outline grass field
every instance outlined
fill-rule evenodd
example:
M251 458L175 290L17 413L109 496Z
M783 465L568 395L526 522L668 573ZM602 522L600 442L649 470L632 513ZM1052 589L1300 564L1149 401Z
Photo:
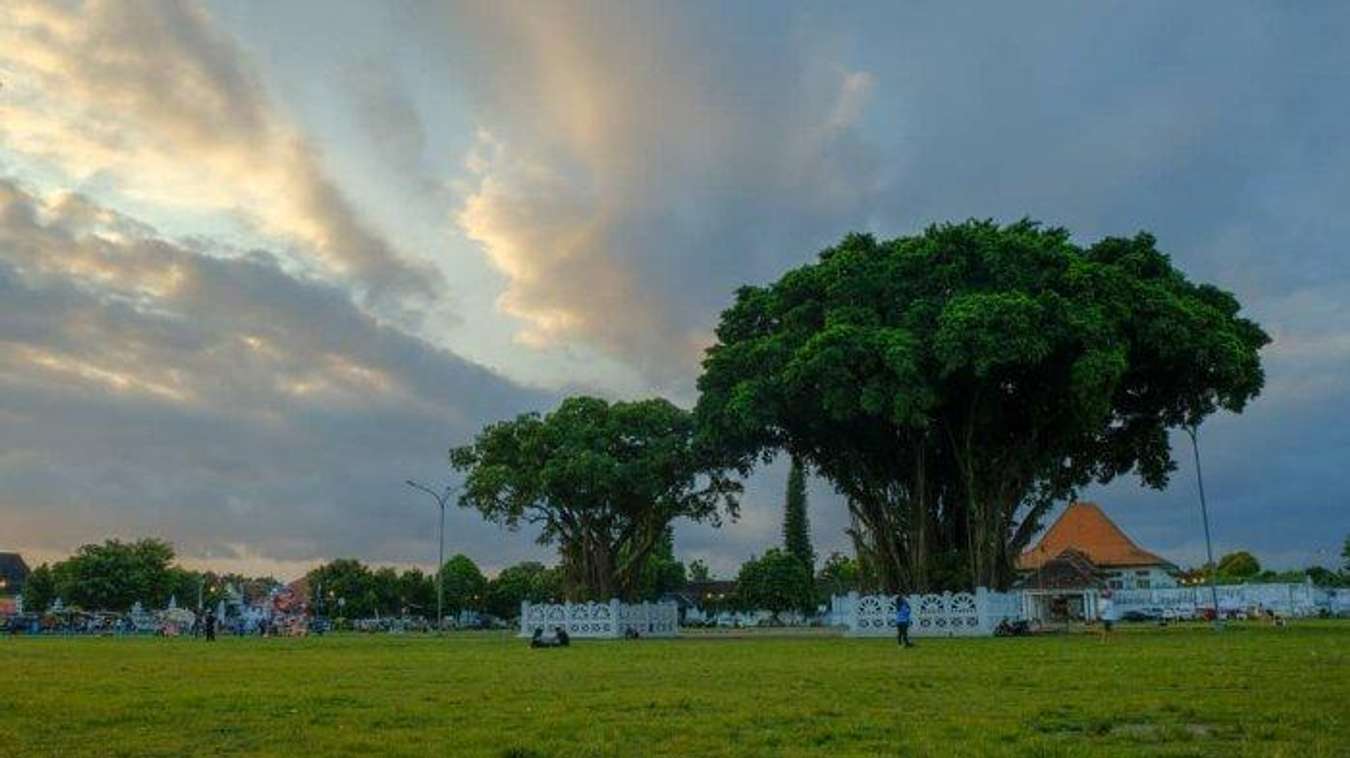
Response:
M213 645L189 639L0 639L0 755L208 755L235 754L359 755L863 755L886 754L1130 755L1350 755L1350 623L1306 622L1286 628L1236 627L1217 635L1203 627L1125 630L1105 645L1089 635L1012 639L926 640L904 652L888 641L809 636L577 642L568 650L534 650L505 634L463 634L435 637L344 636L304 639L223 639Z

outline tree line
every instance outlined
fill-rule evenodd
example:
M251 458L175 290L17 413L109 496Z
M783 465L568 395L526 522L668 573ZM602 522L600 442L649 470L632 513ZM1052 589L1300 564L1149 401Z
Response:
M39 566L30 573L22 589L25 607L35 611L46 610L59 598L65 606L90 610L126 612L139 602L146 609L164 608L173 598L181 608L214 607L232 588L248 600L264 597L281 584L273 577L252 577L239 574L189 570L175 563L175 552L171 544L160 539L146 538L130 542L111 539L101 544L85 544L66 560Z
M660 398L625 403L571 396L549 414L529 413L485 427L471 443L451 449L449 464L466 478L459 503L510 529L534 524L541 543L556 546L569 597L635 597L644 560L676 519L716 524L739 515L740 478L781 453L826 479L845 496L859 568L889 593L987 586L1003 590L1014 577L1014 560L1030 543L1049 508L1088 484L1133 474L1149 487L1163 488L1176 468L1169 432L1195 428L1217 411L1241 412L1265 383L1258 351L1270 340L1228 291L1188 280L1146 233L1079 246L1066 231L1025 220L1006 226L983 220L933 226L916 235L885 240L855 233L767 286L743 286L718 321L715 343L705 353L696 407L688 412Z

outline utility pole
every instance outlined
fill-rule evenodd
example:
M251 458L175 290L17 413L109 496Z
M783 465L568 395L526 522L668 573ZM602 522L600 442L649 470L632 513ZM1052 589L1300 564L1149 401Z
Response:
M1214 611L1214 626L1216 630L1222 628L1221 613L1217 593L1217 565L1214 559L1208 513L1202 473L1200 455L1198 449L1198 429L1196 424L1191 424L1185 427L1192 442L1197 481L1209 568L1209 580Z
M439 541L438 560L436 572L437 598L437 628L439 632L443 632L443 578L444 556L444 522L446 505L454 489L449 485L445 486L443 492L439 494L429 487L409 479L405 481L407 485L428 494L437 502L440 511L438 537Z

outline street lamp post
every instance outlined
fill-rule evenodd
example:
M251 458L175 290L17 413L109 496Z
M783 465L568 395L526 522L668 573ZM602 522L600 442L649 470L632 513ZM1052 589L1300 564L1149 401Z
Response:
M453 489L450 485L446 485L443 492L439 494L429 487L409 479L404 482L409 486L429 494L438 504L440 513L438 535L439 544L436 576L437 594L437 628L439 632L443 632L443 578L444 556L444 530L445 508Z
M1214 560L1210 528L1198 446L1198 430L1194 423L1185 428L1192 442L1198 489L1201 506L1202 519L1206 543L1207 557L1209 565L1209 580L1214 611L1214 626L1217 630L1222 627L1221 616L1217 593L1217 566Z

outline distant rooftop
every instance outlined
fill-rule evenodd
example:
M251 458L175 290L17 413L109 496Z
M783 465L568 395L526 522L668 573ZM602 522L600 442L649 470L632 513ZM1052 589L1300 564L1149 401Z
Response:
M1069 548L1083 554L1097 567L1136 566L1172 566L1170 562L1134 543L1104 512L1098 504L1090 502L1076 502L1071 504L1042 537L1036 546L1019 556L1016 566L1022 570L1035 570L1055 558Z

